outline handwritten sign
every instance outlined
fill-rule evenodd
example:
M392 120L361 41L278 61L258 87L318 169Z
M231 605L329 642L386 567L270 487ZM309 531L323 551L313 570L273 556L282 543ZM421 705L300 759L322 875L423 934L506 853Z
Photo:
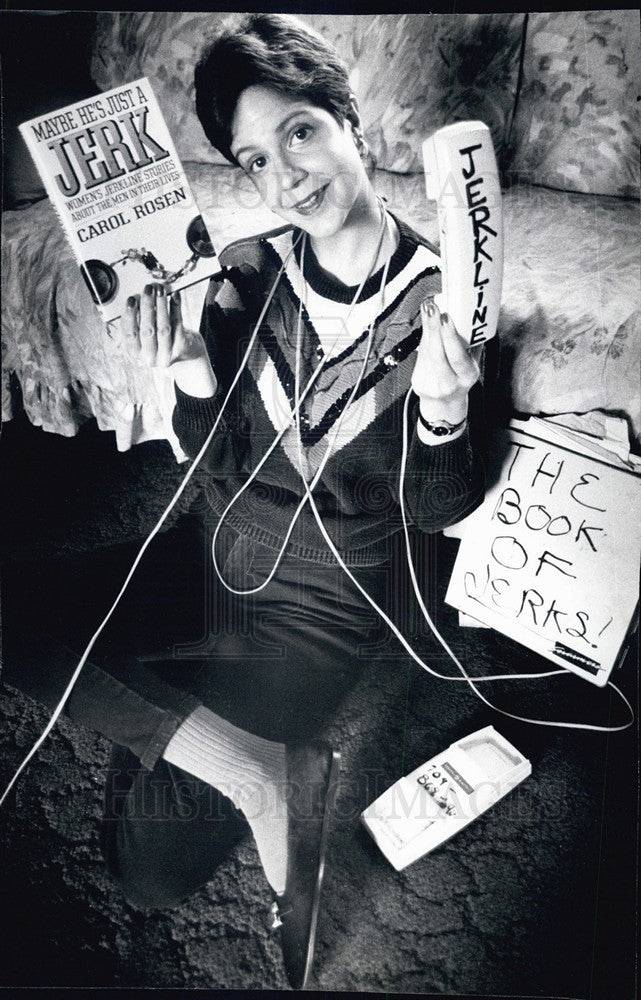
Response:
M639 596L639 564L641 553L641 477L514 428L504 434L501 466L489 473L493 483L482 505L467 521L445 601L602 687L606 683L634 615Z

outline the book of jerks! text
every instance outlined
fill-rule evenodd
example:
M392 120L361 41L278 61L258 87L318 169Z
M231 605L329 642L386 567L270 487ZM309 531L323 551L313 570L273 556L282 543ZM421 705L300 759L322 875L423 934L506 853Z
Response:
M220 271L218 260L148 78L143 78L23 123L20 128L52 202L57 211L91 293L106 322L121 316L127 297L140 293L146 284L160 281L173 292Z

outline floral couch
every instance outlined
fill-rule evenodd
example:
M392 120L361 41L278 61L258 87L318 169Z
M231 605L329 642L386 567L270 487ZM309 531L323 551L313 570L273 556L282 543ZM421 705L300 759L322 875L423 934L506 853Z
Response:
M364 122L364 131L378 162L374 183L391 208L432 240L437 240L435 205L425 200L420 153L421 140L447 122L478 117L491 127L502 177L505 230L504 286L499 326L499 409L540 414L601 410L626 416L634 449L641 445L639 374L641 277L639 263L639 96L641 73L638 10L520 14L408 15L301 15L337 46L347 61ZM90 299L48 199L44 198L3 214L2 259L3 421L24 409L33 423L61 435L74 435L83 421L94 415L101 429L114 430L120 450L150 438L167 438L181 458L169 421L173 398L169 378L125 363ZM212 13L102 13L96 16L90 72L98 89L105 90L146 74L152 82L216 247L244 235L268 228L279 221L259 204L248 180L209 147L193 110L193 65L204 40L224 15ZM187 297L195 319L202 294L202 286Z

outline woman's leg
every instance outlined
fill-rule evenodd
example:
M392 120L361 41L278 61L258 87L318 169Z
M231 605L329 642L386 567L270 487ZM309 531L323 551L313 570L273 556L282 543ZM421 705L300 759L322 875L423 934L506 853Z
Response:
M276 578L262 591L242 599L232 598L210 580L206 588L215 601L210 617L223 623L220 633L181 651L183 656L209 654L191 689L211 713L201 725L191 718L183 724L186 742L178 752L170 742L170 760L181 763L179 769L161 759L151 773L139 772L131 755L110 772L103 840L111 871L122 881L128 897L143 906L175 903L211 876L223 856L248 827L240 814L217 788L224 788L238 806L244 806L268 879L279 892L285 887L287 797L293 790L282 786L286 776L275 777L274 754L287 742L320 736L343 697L355 682L364 659L358 656L363 639L371 637L372 617L339 567L321 567L286 557ZM224 577L233 587L253 587L267 577L277 553L241 535L220 561ZM364 574L371 589L380 578L380 569ZM190 768L206 780L189 779ZM173 873L167 882L163 872ZM149 869L147 858L154 855Z
M173 734L200 703L249 733L271 741L285 741L317 734L344 690L354 682L354 657L362 631L358 608L338 599L344 589L336 585L343 571L285 559L277 577L256 599L230 600L213 578L208 543L197 537L195 556L177 529L154 541L154 549L147 553L122 604L95 650L67 704L71 717L129 748L148 770L137 768L126 796L121 793L128 774L111 774L104 842L112 870L125 882L129 896L152 906L175 902L209 877L221 858L221 843L227 849L247 827L229 823L222 831L213 826L210 785L184 784L175 775L188 776L159 759ZM266 578L276 553L233 532L228 535L221 563L233 586L252 586ZM82 586L90 577L85 566L82 573L67 572L63 592L68 601L82 600ZM117 822L113 820L113 794L124 801ZM151 870L162 877L148 879L149 857L156 859ZM161 873L172 870L171 880L165 884ZM191 841L200 847L184 850ZM206 605L202 592L212 595ZM172 636L179 641L166 648ZM215 802L229 801L216 794Z

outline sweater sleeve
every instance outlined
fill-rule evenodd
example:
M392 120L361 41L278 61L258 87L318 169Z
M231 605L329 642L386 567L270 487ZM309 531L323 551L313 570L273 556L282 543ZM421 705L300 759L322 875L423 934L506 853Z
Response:
M247 337L251 331L251 319L255 311L255 297L252 293L256 275L251 269L231 268L223 283L211 280L203 307L200 328L217 382L217 390L213 396L202 398L190 396L176 385L176 404L172 417L173 428L183 449L190 458L194 458L199 452L214 424L241 362ZM227 408L220 421L217 434L202 463L204 469L223 469L228 462L237 460L238 456L232 456L229 445L241 415Z
M481 502L484 496L485 476L479 423L482 419L482 387L478 382L470 391L468 421L465 431L453 440L431 445L423 443L418 435L417 426L419 399L414 395L409 410L409 443L404 484L404 501L408 519L425 532L435 532L461 520L473 511Z

